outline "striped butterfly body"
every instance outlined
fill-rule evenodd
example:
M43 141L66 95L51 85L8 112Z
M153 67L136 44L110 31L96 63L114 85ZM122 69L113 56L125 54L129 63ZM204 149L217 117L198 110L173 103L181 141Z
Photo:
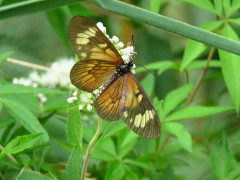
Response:
M157 113L154 108L141 85L130 71L134 64L132 61L125 63L117 50L103 32L95 25L85 18L80 16L72 17L69 27L69 36L72 44L80 60L80 61L75 64L71 70L70 77L72 84L81 90L85 91L92 92L102 86L104 87L101 93L94 102L95 109L100 117L105 120L112 121L123 119L128 126L137 134L143 137L150 138L157 138L160 134L160 122Z

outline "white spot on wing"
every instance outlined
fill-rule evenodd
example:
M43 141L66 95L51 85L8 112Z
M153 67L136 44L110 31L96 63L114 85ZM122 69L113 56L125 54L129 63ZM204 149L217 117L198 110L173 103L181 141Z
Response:
M92 37L84 33L79 33L78 32L77 37L82 38L87 38Z
M140 93L137 98L138 102L140 103L143 97L142 93L141 95Z
M126 118L128 116L128 112L126 110L123 114L124 117Z
M79 55L84 58L87 57L87 53L84 52Z
M141 124L142 116L143 115L139 114L137 115L136 116L134 121L134 125L137 127L139 127Z
M89 39L83 38L77 38L76 41L77 44L87 44L89 41Z

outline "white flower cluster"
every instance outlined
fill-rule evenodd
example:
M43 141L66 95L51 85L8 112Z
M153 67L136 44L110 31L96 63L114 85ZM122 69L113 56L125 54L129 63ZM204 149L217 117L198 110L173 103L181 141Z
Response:
M69 74L71 69L75 62L73 59L62 58L52 63L50 67L53 71L47 71L41 74L35 71L31 72L28 76L27 78L15 78L12 80L13 84L21 84L26 86L39 87L55 88L58 87L65 89L73 89L74 86L71 83L69 79ZM38 94L38 96L41 102L45 102L48 98L43 94Z
M118 51L122 58L125 63L128 63L136 53L134 50L134 47L129 45L125 48L123 48L124 46L123 42L119 41L119 38L117 36L113 36L111 39L109 36L106 32L106 26L105 28L101 22L98 22L97 25L100 30L105 34L114 46ZM133 74L134 73L135 75L135 71L136 65L134 64L131 70Z
M70 97L67 99L68 103L73 103L75 101L80 101L79 110L81 110L85 108L89 111L91 111L93 108L92 103L93 105L93 102L97 96L101 93L102 87L101 85L101 87L91 93L86 92L82 91L77 91L73 92L72 97Z
M21 84L26 86L41 87L55 88L58 87L66 89L69 89L69 87L73 87L71 83L70 84L69 75L70 71L75 62L73 59L70 59L64 58L62 59L61 59L52 63L50 67L53 70L51 71L47 71L41 74L35 71L31 72L28 76L27 78L14 78L12 82L15 84Z

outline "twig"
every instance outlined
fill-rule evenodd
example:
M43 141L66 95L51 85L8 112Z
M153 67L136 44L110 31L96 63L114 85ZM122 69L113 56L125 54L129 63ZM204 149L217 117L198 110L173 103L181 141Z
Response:
M6 154L6 157L11 161L14 163L19 165L19 162L14 158L15 157L10 154ZM0 151L3 151L4 148L1 144L0 147Z
M215 49L213 46L210 50L206 63L206 64L199 77L195 85L193 90L190 94L186 101L185 105L184 105L185 107L189 105L192 101L196 94L200 86L207 71L209 66L209 64L213 56Z
M11 58L7 58L7 62L8 62L19 65L32 68L41 70L46 71L51 71L53 72L62 74L66 76L70 76L64 72L60 71L44 66L40 65L27 62L18 60Z
M98 126L96 131L87 148L86 153L83 164L81 178L80 180L84 180L85 175L87 170L89 159L91 155L92 151L91 153L92 148L100 134L102 126L102 119L99 118L98 122Z

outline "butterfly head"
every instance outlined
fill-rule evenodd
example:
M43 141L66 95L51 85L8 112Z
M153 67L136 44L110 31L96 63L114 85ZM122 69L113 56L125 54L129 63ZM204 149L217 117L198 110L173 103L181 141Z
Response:
M123 76L121 75L127 74L131 71L133 71L136 66L135 65L132 61L128 61L130 62L123 62L118 68L117 66L117 70L116 70L118 74L118 75Z

